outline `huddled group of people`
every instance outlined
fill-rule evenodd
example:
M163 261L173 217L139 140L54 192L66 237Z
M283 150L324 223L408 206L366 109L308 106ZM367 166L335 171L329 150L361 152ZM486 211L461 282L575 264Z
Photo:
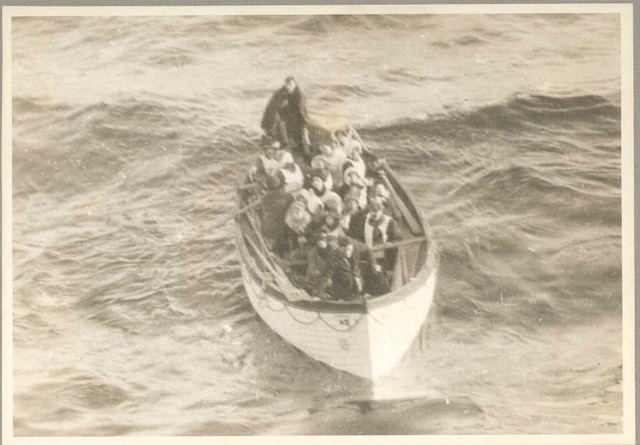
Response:
M390 291L389 275L396 261L397 249L374 249L380 245L399 240L400 234L396 220L396 209L383 171L373 157L367 164L363 158L363 146L358 136L348 128L335 131L330 142L314 146L309 142L304 101L293 79L288 78L283 88L275 93L267 108L262 122L265 135L261 143L262 153L249 174L249 180L267 192L261 197L262 232L266 243L283 261L292 282L318 298L348 300L358 298L361 294L380 295Z

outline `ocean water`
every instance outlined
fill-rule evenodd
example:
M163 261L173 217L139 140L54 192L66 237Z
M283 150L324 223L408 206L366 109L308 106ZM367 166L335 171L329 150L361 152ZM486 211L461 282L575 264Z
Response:
M620 47L620 24L617 15L541 15L302 16L13 18L14 424L15 435L70 435L425 434L620 433L622 429ZM374 385L316 362L278 338L255 314L243 289L229 215L234 211L234 184L256 158L260 116L273 90L290 74L298 78L313 118L325 124L350 123L401 176L432 226L440 251L440 270L434 305L416 341L397 369Z

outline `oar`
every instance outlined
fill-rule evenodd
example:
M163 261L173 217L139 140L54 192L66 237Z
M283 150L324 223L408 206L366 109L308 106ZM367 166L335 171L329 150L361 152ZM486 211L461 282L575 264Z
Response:
M285 281L275 269L268 259L265 256L262 252L260 247L257 246L255 242L250 235L245 235L244 238L249 243L256 254L261 261L267 268L272 275L280 282L280 287Z
M229 221L233 219L235 219L248 211L258 206L262 203L262 199L257 199L239 210L233 214L225 218L220 224L225 224Z
M424 242L429 240L429 236L421 236L377 245L367 249L372 252L390 249L412 244ZM284 265L291 267L307 265L307 260L295 260L291 261L283 261Z
M414 215L407 206L405 202L398 196L394 188L384 173L381 176L387 187L392 195L394 201L409 226L411 231L416 235L424 233L422 225L418 219ZM367 152L372 154L372 152L366 145L358 133L351 126L350 128L356 136L363 147ZM384 159L379 161L388 168L388 165Z
M391 249L406 245L418 243L428 241L429 237L427 236L421 236L387 243L373 246L368 249L371 251L378 251Z

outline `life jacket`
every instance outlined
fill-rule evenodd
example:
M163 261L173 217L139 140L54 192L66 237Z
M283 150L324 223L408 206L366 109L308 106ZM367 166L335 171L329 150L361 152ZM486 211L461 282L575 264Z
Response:
M347 170L350 166L351 168L355 169L359 176L364 179L366 176L366 165L363 159L361 157L359 160L349 159L343 164L343 175Z
M324 192L320 195L318 195L317 191L312 187L310 192L317 197L324 203L328 196L329 196L333 193L332 190L325 185L324 190Z
M265 173L270 176L274 175L287 164L294 163L293 157L289 152L285 152L279 160L275 159L271 159L264 155L260 155L259 158L262 164Z
M303 187L304 181L304 176L299 166L295 163L291 163L284 166L280 171L284 179L284 188L286 192L295 192L299 190ZM289 168L293 165L293 171Z
M374 247L374 230L376 226L370 224L371 215L367 215L365 222L364 229L364 233L365 243L370 247ZM387 215L383 214L381 217L382 219L381 223L377 226L381 232L382 236L382 243L386 243L388 238L388 234L387 230L390 223L392 219Z
M344 151L340 146L335 146L332 156L326 158L329 166L329 170L333 180L333 189L339 189L343 184L343 169L344 165L347 161L347 157Z

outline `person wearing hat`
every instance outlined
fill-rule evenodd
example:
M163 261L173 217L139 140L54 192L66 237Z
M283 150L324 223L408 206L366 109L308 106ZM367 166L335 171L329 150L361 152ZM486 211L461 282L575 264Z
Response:
M279 174L267 177L267 185L268 189L267 193L262 199L261 207L262 211L262 231L266 241L273 247L278 239L285 225L285 216L291 204L294 200L293 196L284 190L284 184L282 176Z
M362 151L362 147L360 143L352 137L350 130L346 129L339 129L334 132L333 136L334 142L334 146L339 148L343 150L347 157L351 157L353 151L356 150Z
M346 236L342 225L342 218L341 214L331 209L329 209L325 215L322 227L323 230L327 232L327 234L338 237Z
M390 193L386 186L381 182L374 182L372 186L368 190L368 203L372 203L376 201L382 204L384 208L384 213L394 219L396 219L397 215L397 211L390 197Z
M359 205L360 209L364 209L367 204L367 193L366 186L367 180L363 177L360 174L354 167L347 167L344 172L344 178L343 185L339 192L344 202L348 198L355 198Z
M283 149L280 142L268 138L263 141L262 147L263 152L259 157L254 167L250 171L250 179L253 181L262 181L266 180L266 177L275 175L286 165L294 162L292 154Z
M401 239L400 233L397 223L389 216L384 213L384 207L379 201L373 201L369 206L367 215L358 227L354 227L352 233L355 238L363 242L370 248L378 245L396 241ZM377 263L387 270L392 270L395 264L395 260L397 255L397 248L393 248L385 251L377 251L373 255Z
M313 247L309 250L307 257L308 262L306 276L308 286L307 291L313 296L320 296L324 294L326 289L331 285L331 264L333 256L333 249L329 246L327 232L320 231L313 236L314 243Z
M303 188L304 182L304 175L301 169L297 163L293 162L285 164L280 170L280 174L281 173L284 179L284 186L286 191L291 193L296 192Z
M342 214L342 227L346 234L353 237L354 228L360 226L363 222L366 214L359 205L358 198L354 196L347 196L345 199Z
M324 155L320 154L314 157L311 161L310 165L312 170L319 170L323 172L323 176L327 178L324 181L326 189L333 190L334 186L333 176L331 174L329 167L328 161Z
M343 175L344 165L347 160L346 154L342 147L338 146L325 145L320 145L320 151L326 161L330 175L331 175L333 183L333 189L338 190L343 186Z
M311 170L310 179L310 186L309 190L311 194L317 196L326 208L328 202L334 203L338 202L341 204L334 204L339 207L341 212L341 205L342 200L340 196L327 187L326 182L329 173L318 169Z
M347 155L347 159L342 168L346 171L350 167L354 168L358 173L361 178L366 178L366 165L364 161L361 156L362 150L361 146L358 145L351 150Z
M289 207L285 215L285 225L279 236L276 251L282 258L302 255L302 252L306 252L307 236L307 230L311 221L311 216L307 211L305 203L298 201L294 201ZM292 252L297 252L293 256Z
M309 118L307 111L305 98L293 77L289 76L285 80L284 85L274 92L264 112L261 123L261 127L267 135L279 140L281 144L291 147L292 151L305 157L308 162L310 156L308 129Z

